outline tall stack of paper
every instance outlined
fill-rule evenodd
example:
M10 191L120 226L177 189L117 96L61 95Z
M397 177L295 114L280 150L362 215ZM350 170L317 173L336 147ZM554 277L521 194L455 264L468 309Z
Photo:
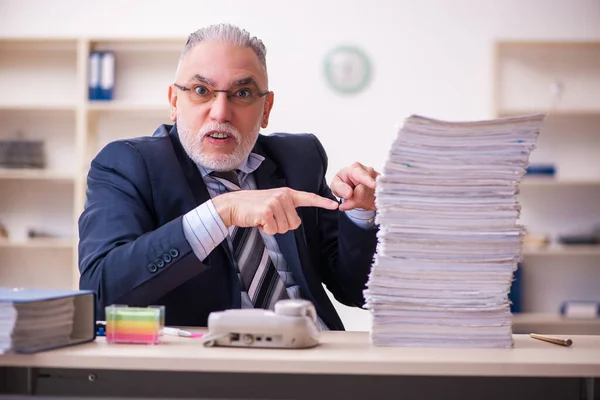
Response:
M544 115L537 115L487 121L454 123L413 116L407 119L392 147L376 189L377 222L380 226L377 253L364 296L373 317L371 336L374 345L446 347L512 347L512 330L508 294L514 271L520 258L524 228L517 223L520 207L516 196L531 152L534 148Z

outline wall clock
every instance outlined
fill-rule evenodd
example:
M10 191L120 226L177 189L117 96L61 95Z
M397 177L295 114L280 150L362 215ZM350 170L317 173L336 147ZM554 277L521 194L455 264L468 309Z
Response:
M367 55L359 48L355 46L340 46L333 49L325 56L324 65L324 70L326 79L330 87L336 92L346 94L353 94L361 92L368 84L371 78L371 64Z

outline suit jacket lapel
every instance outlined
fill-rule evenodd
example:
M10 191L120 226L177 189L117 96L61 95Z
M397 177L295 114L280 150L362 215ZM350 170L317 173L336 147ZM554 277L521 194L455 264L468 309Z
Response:
M259 167L259 168L254 171L254 176L258 189L270 189L282 187L286 187L286 182L283 177L276 174L277 170L277 167L273 161L262 154L265 158Z
M304 295L315 304L317 304L310 290L303 271L299 250L297 243L305 243L302 225L298 229L289 231L283 234L274 234L280 250L292 273L297 284L304 288ZM280 174L280 170L261 145L259 138L253 152L262 155L265 159L254 173L255 180L258 189L272 189L286 186L286 181Z
M175 152L196 204L192 204L192 208L204 203L211 198L198 167L189 157L181 144L177 130L176 124L170 129L169 133ZM209 265L215 266L220 265L229 270L231 289L230 298L231 304L231 308L241 308L240 286L234 266L230 260L230 252L228 248L227 241L225 240L209 254L208 259L203 262Z

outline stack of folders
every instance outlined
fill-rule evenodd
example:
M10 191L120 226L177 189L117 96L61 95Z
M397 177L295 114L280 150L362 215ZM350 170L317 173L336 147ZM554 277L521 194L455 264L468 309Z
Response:
M112 100L113 96L115 81L115 55L113 52L105 51L92 51L89 56L88 71L88 100Z
M0 354L11 352L20 353L32 353L44 350L90 341L95 338L95 297L93 292L83 291L48 290L34 289L20 289L0 287Z
M368 308L373 316L371 337L374 344L385 346L473 347L509 348L513 346L511 319L508 296L513 274L520 259L524 228L518 224L520 208L516 195L538 137L544 114L477 122L446 122L415 116L407 118L391 149L376 190L377 222L380 226L378 248L365 293Z

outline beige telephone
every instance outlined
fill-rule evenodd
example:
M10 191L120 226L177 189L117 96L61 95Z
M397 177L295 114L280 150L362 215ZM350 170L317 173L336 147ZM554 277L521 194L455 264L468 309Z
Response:
M304 348L316 346L319 342L320 331L317 325L317 315L313 304L309 301L297 299L289 299L276 302L274 311L259 309L234 309L210 313L208 320L208 333L202 338L204 346L252 347L273 348Z

